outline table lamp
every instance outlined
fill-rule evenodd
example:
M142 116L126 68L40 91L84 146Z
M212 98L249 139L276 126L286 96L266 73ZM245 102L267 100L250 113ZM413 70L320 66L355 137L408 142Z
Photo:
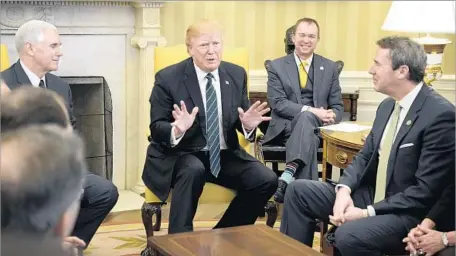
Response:
M0 72L10 67L9 57L8 55L8 51L6 45L2 44L0 46Z
M445 38L436 38L429 35L432 33L455 33L455 1L392 1L392 3L382 27L382 30L399 32L420 33L425 33L426 37L414 38L415 41L422 45L427 54L427 65L424 80L428 85L442 76L443 72L441 67L444 49L446 45L452 42Z

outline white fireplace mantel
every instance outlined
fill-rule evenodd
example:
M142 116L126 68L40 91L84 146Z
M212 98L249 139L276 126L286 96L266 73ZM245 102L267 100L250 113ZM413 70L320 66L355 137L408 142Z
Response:
M61 76L104 76L111 91L113 110L113 182L120 189L130 189L137 185L145 158L145 148L147 124L147 99L150 90L153 77L149 73L153 65L153 47L165 44L166 40L160 36L160 8L164 5L164 1L141 0L81 1L56 0L52 1L36 1L2 0L0 11L0 25L1 43L7 46L11 64L19 58L14 45L14 35L20 25L29 20L36 19L46 21L56 26L61 36L63 56L55 74Z

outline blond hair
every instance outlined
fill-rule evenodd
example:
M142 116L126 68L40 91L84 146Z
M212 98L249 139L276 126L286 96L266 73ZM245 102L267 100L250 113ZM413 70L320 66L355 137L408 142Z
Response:
M219 33L223 36L223 29L221 25L217 22L212 20L204 19L203 19L189 26L186 32L185 43L188 48L191 44L191 40L194 38L198 37L203 34L215 33Z

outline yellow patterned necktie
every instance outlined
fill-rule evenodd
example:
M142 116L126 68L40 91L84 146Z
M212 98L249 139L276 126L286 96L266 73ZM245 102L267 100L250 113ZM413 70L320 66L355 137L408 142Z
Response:
M307 83L308 76L306 70L305 72L305 68L308 62L304 61L300 63L299 73L300 83L301 88L305 88Z
M388 128L385 132L385 136L383 140L383 145L381 145L381 151L377 171L376 186L374 202L375 203L384 199L386 190L386 186L387 172L388 161L393 143L394 142L395 132L397 128L401 107L397 101L395 107L391 116L391 121Z

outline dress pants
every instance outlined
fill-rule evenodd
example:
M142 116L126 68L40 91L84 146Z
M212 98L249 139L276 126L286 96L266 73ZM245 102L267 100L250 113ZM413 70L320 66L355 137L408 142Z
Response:
M386 254L391 255L403 254L405 246L401 239L407 236L410 227L416 226L419 222L418 218L402 215L387 214L364 218L344 223L335 230L335 243L338 250L343 256L382 255ZM285 195L284 208L280 230L283 233L307 245L311 246L313 241L316 219L325 221L329 221L329 215L333 214L333 208L336 196L334 185L325 182L308 180L296 180L289 184ZM355 206L364 209L371 204L372 199L367 189L359 188L351 194Z
M277 187L277 177L274 172L258 161L254 160L250 161L241 159L229 150L221 150L221 171L216 179L210 172L208 152L203 151L191 154L181 156L177 161L174 169L172 182L173 192L173 200L171 201L169 234L193 231L193 221L198 205L198 201L203 189L205 182L211 182L237 191L237 194L218 223L214 228L220 228L253 224L259 215L264 212L264 207L275 191Z
M84 188L84 192L81 199L80 210L71 236L76 236L82 240L88 245L102 222L116 203L118 198L118 193L117 189L112 182L102 177L89 172L85 177Z

